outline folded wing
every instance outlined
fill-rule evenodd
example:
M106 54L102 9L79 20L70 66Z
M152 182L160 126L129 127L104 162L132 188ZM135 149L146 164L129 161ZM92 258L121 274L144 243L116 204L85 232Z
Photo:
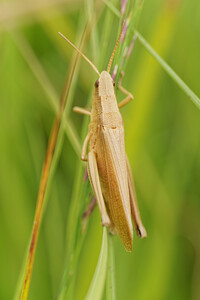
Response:
M124 142L124 132L123 127L113 129L111 128L102 128L100 135L102 144L104 157L106 174L101 174L101 178L107 177L103 184L103 194L106 204L108 208L108 213L127 251L131 251L132 249L133 232L132 227L131 218L130 199L128 185L128 180L125 149Z

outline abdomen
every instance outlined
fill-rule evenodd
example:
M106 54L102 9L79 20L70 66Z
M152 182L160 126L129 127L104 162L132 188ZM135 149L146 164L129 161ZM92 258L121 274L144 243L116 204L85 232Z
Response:
M115 127L98 126L96 134L96 141L94 150L96 151L97 162L100 179L103 196L106 204L108 214L114 227L120 236L126 248L130 251L132 247L132 241L133 235L131 219L130 202L128 186L125 148L124 143L124 129L122 125L120 127L119 125Z

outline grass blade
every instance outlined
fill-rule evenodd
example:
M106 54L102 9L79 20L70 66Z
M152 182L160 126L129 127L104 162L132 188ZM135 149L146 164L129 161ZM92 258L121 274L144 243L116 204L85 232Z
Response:
M116 299L115 284L115 266L114 253L113 236L110 234L108 234L108 263L107 270L106 287L106 299L109 300L114 300Z
M132 31L136 33L138 38L141 43L145 48L156 60L164 70L176 83L184 92L195 105L200 109L200 99L189 87L178 75L159 55L149 44L139 32L133 28ZM106 0L104 0L105 3L115 15L119 18L121 18L120 12L108 1Z
M144 38L138 31L135 31L139 40L141 43L145 48L157 61L160 65L165 71L176 83L184 92L195 105L200 109L200 99L189 87L177 74L159 55L149 44Z
M22 290L21 299L27 299L29 290L30 283L32 272L35 254L37 243L40 226L42 217L43 209L44 198L48 179L50 169L56 144L56 142L59 130L60 124L60 120L61 119L57 118L54 123L53 129L50 137L49 142L47 149L45 160L42 172L41 180L39 189L36 209L33 226L32 233L27 262L26 264L26 268L23 286Z
M101 300L103 292L106 276L107 263L108 251L108 243L107 230L104 226L103 232L102 245L100 253L98 262L93 279L90 286L88 293L85 299L88 300L93 300L93 299L97 300Z

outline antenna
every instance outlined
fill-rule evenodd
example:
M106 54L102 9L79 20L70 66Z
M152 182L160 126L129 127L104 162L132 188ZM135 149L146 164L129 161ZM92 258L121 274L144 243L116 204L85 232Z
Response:
M96 73L100 76L100 74L98 70L95 66L82 52L71 42L65 37L62 33L58 32L61 37L63 37L63 39L67 41L82 57L88 62Z
M110 72L111 67L114 56L115 53L119 42L121 37L121 35L123 31L125 24L125 20L124 20L121 31L120 32L119 36L116 43L112 54L108 64L107 71L108 72Z

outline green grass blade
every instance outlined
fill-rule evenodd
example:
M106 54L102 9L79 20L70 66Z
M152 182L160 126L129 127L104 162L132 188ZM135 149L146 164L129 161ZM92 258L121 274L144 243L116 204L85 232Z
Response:
M195 105L200 109L200 99L189 87L178 75L159 55L149 44L139 32L133 28L132 31L136 33L140 42L145 48L156 60L164 70L176 83L184 92ZM119 18L121 18L120 12L108 1L106 1L104 0L105 3L115 15Z
M105 0L104 1L104 2L116 16L121 19L121 15L117 8L115 7L111 1Z
M104 227L103 232L102 245L100 253L98 262L93 279L90 286L88 293L85 299L88 300L101 300L102 298L103 291L106 277L107 264L108 250L108 244L107 229L105 228Z
M115 284L115 267L114 250L113 239L113 235L109 234L108 235L108 265L107 270L106 287L106 299L109 300L114 300L116 299Z
M149 44L144 38L138 31L135 31L137 35L139 40L141 43L145 48L157 61L165 71L176 83L184 92L195 105L200 109L200 99L189 87L177 74L159 55Z

